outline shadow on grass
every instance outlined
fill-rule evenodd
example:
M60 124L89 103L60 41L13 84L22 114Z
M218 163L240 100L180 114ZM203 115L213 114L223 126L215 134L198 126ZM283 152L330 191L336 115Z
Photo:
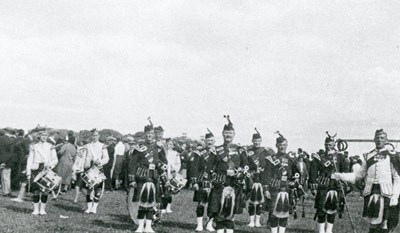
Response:
M97 226L98 227L110 228L120 230L132 230L138 228L132 223L133 224L128 224L109 222L105 222L102 220L97 219L92 221L92 224Z
M64 211L75 212L81 213L83 212L81 207L75 206L64 205L60 203L56 203L52 205L54 206L61 209L66 210Z
M108 216L112 217L113 219L113 220L126 223L132 223L133 225L133 220L131 220L130 216L127 214L109 214Z
M291 229L287 228L286 231L286 232L291 233L313 233L316 231L312 230L296 229ZM240 233L253 233L254 231L255 230L249 229L244 230L242 229L235 229L235 232ZM267 228L265 227L261 228L256 228L259 229L264 229L266 233L267 232ZM269 230L268 231L269 233Z
M196 227L196 225L192 223L188 223L178 222L166 220L163 220L158 224L155 226L163 227L161 226L177 228L181 229L185 229L193 231Z
M33 210L31 208L27 208L15 206L7 205L9 206L5 206L3 207L14 212L21 213L25 213L30 214Z

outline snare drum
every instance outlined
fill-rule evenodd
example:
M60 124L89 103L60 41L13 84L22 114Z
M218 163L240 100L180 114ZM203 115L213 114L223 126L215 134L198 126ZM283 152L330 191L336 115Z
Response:
M83 173L81 177L84 182L86 183L87 187L91 189L95 187L94 186L99 184L105 180L106 180L106 178L103 172L101 172L99 168L97 166L93 166L85 172Z
M55 173L54 171L45 169L46 170L43 170L36 175L33 181L34 183L38 185L43 192L51 192L55 190L55 188L60 186L61 184L62 178Z
M187 179L184 179L183 176L178 173L177 173L175 177L167 181L166 186L170 188L171 192L171 193L176 194L184 187L185 187L186 183L187 183Z

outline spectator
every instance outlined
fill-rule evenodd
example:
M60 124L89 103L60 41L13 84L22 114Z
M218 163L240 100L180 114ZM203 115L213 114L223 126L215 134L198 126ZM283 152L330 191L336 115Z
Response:
M3 195L4 196L10 196L11 194L11 169L17 158L16 157L14 153L14 151L15 135L13 135L14 131L10 129L8 129L1 132L0 133L4 135L0 136L0 161L1 183Z
M124 158L125 150L126 150L125 146L121 140L121 138L119 137L117 137L117 143L115 147L114 158L113 164L112 167L112 174L114 181L115 189L119 189L122 182L122 167Z
M112 179L112 172L111 174L113 164L114 162L115 145L114 143L116 139L114 137L110 136L106 138L107 152L108 150L109 159L108 163L104 165L103 166L105 177L106 175L105 188L107 190L113 190Z
M62 177L63 192L61 193L63 194L68 191L71 185L72 175L72 168L77 152L75 145L75 137L71 135L68 139L67 143L63 144L58 152L59 161L55 169L56 173L60 176Z

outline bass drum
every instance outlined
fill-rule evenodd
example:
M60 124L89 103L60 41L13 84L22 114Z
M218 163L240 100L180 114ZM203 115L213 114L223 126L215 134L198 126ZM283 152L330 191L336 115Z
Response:
M127 205L128 211L133 222L137 225L138 225L138 221L137 217L139 206L139 202L133 202L132 200L134 196L135 188L131 187L130 186L129 191L127 197Z

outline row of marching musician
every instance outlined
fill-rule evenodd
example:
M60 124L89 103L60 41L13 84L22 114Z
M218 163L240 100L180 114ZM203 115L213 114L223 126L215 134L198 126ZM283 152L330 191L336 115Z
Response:
M198 203L196 208L197 224L195 231L204 231L204 225L207 231L220 233L224 232L233 233L235 214L242 214L247 202L247 206L250 217L249 227L261 227L260 218L262 213L266 211L268 218L267 225L273 233L284 233L291 213L296 214L296 202L300 199L304 200L304 187L308 186L315 197L314 207L316 211L314 219L318 220L318 232L323 233L332 233L336 215L341 215L347 205L346 200L347 182L354 183L365 178L365 188L363 194L365 201L363 216L367 217L370 223L370 232L388 232L394 230L398 222L400 182L399 178L400 160L393 147L387 147L387 135L382 129L375 132L375 149L361 157L361 167L351 174L348 161L341 152L347 148L347 144L341 140L335 140L335 136L328 135L325 141L325 152L314 155L308 169L304 159L296 160L287 152L288 140L278 132L279 136L276 140L277 153L272 153L261 146L262 139L258 130L253 136L253 146L246 149L233 142L235 131L229 116L225 116L229 122L222 129L223 145L215 146L214 136L210 130L205 136L205 146L196 150L191 158L192 166L190 173L190 182L195 190L193 200ZM166 195L163 182L164 167L162 149L153 142L154 131L151 124L145 127L146 142L140 145L129 166L129 177L132 193L128 198L128 202L137 203L137 211L136 218L138 226L137 232L153 232L152 223L157 215L158 205ZM350 213L347 209L353 229L355 228ZM207 222L203 223L205 213ZM305 185L308 179L309 185Z
M287 228L290 213L295 214L296 201L304 196L305 181L304 164L291 157L287 151L288 140L278 132L279 136L276 140L277 153L271 153L261 146L262 139L258 130L253 136L253 146L246 150L233 142L236 130L227 115L228 124L224 125L222 132L224 143L219 146L215 146L214 136L210 130L206 135L204 148L198 148L191 159L190 182L195 190L193 200L198 203L196 208L197 224L196 231L203 231L204 224L207 231L234 233L234 215L243 213L246 203L250 217L249 227L261 227L260 216L265 211L268 217L267 225L273 233L283 233ZM399 174L400 168L400 158L393 148L387 148L387 135L382 129L375 132L375 149L361 157L362 165L355 173L349 173L349 167L343 154L336 149L337 143L330 134L325 140L325 152L314 156L310 164L308 182L315 199L316 218L320 233L332 233L336 215L346 207L346 182L354 183L358 180L365 180L365 188L363 194L365 199L363 215L370 221L370 232L388 232L396 227L398 221L400 182ZM145 140L132 148L129 152L128 169L129 190L128 197L128 207L132 217L138 225L136 232L154 232L152 226L159 218L162 209L169 209L173 194L177 192L184 186L186 181L168 161L165 144L155 142L153 123L144 127ZM27 167L27 176L30 181L35 215L47 214L45 210L48 193L54 190L60 178L51 172L57 163L57 158L54 147L46 142L47 132L41 130L39 142L31 146ZM81 148L82 156L75 161L74 168L77 173L77 185L86 190L87 213L96 213L104 188L105 176L101 168L109 161L107 146L99 141L99 132L93 129L92 134L93 141ZM207 222L203 223L205 213Z

